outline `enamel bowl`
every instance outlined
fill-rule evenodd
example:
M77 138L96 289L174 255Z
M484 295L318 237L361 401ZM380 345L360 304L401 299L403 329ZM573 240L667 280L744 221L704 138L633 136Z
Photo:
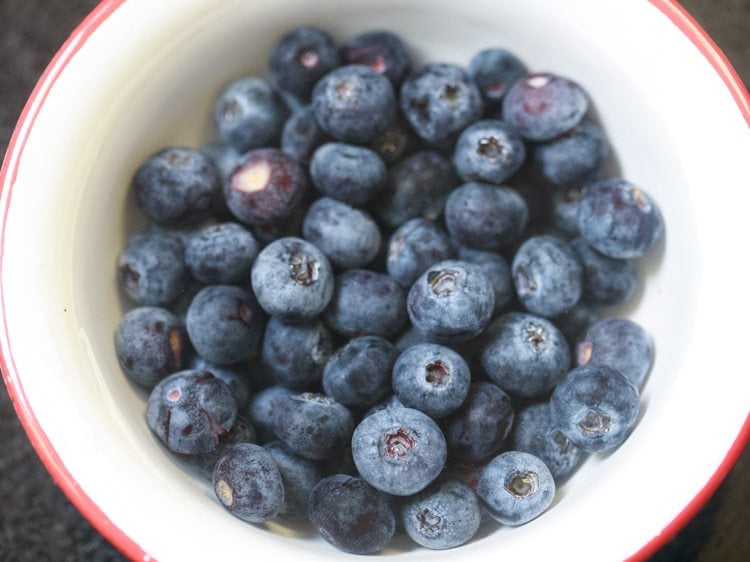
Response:
M151 153L171 143L198 146L211 139L210 107L217 92L228 80L248 74L263 74L270 47L283 32L300 23L319 25L342 39L365 29L386 28L403 35L416 59L465 64L478 49L496 45L510 48L533 69L553 71L573 78L587 89L616 153L623 176L645 188L659 203L667 225L665 241L642 265L642 285L636 304L625 311L653 335L658 355L642 396L642 414L633 436L611 455L591 458L561 490L548 513L524 526L483 533L461 549L437 553L398 542L384 554L406 559L541 560L568 554L583 562L646 557L673 535L713 492L747 442L750 389L744 336L750 312L744 245L750 238L749 95L712 42L672 0L610 1L479 0L470 4L441 0L329 0L312 3L301 0L112 0L101 3L63 46L37 86L18 125L3 167L0 281L2 314L0 337L3 374L25 428L44 463L69 497L103 534L132 559L168 561L253 558L314 560L346 557L310 533L272 523L262 527L245 524L221 509L211 490L165 454L144 423L145 400L119 370L112 339L123 309L115 278L115 262L127 236L140 227L128 188L134 169Z

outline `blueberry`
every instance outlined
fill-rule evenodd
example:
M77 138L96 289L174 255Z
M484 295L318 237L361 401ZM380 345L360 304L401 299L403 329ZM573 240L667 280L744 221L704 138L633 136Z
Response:
M624 375L614 368L599 363L590 363L570 371L554 390L550 402L550 410L553 424L575 445L586 452L602 452L616 448L625 440L634 426L639 410L639 395L636 386Z
M412 131L402 117L399 116L393 120L385 130L374 138L369 145L383 160L387 165L394 165L408 155L414 148L417 144L417 140Z
M580 86L571 80L549 73L535 73L527 75L515 82L503 99L502 108L502 117L526 139L536 141L547 141L559 136L579 124L587 110L589 103L586 94Z
M307 26L300 26L285 34L274 46L270 56L269 65L269 74L278 87L297 96L304 98L308 97L317 81L340 64L339 53L334 41L330 35L319 29Z
M428 338L413 326L409 326L395 341L394 343L396 350L400 353L404 352L407 349L415 345L425 343L431 343Z
M571 350L575 349L578 342L588 328L592 325L601 320L601 316L599 312L586 303L580 303L554 319L554 323L567 339Z
M356 466L361 476L374 487L387 493L399 496L407 496L423 490L438 476L445 466L447 451L445 439L438 425L430 418L420 411L408 408L393 408L383 410L363 419L355 430L352 439L352 452Z
M398 408L403 408L404 406L395 394L393 394L376 404L366 411L363 417L363 419L373 414L387 409Z
M356 554L369 554L381 551L392 540L395 530L395 515L384 498L364 480L340 474L322 479L315 487L310 495L309 502L310 520L313 526L325 540L340 550Z
M170 375L160 381L152 390L148 400L146 415L148 426L168 449L176 453L189 454L207 453L216 447L221 436L228 432L235 420L237 413L237 405L227 385L206 371L185 370Z
M251 230L256 239L263 245L267 245L282 238L291 237L301 237L302 225L306 209L303 205L300 205L290 218L280 223L261 225L252 225Z
M213 486L216 496L225 509L237 517L250 523L262 523L277 516L284 505L284 488L279 470L270 453L258 445L246 443L232 445L218 460L213 473Z
M323 374L323 387L326 393L345 406L366 408L372 406L388 394L391 388L391 371L398 354L392 344L383 338L376 336L364 336L351 340L332 355L325 366Z
M534 455L545 463L557 483L564 481L578 468L585 457L585 453L572 444L552 423L548 402L527 405L517 414L513 437L513 449Z
M321 129L316 120L312 106L307 105L292 114L287 120L282 130L280 147L283 152L301 163L309 163L315 151L329 139L328 135Z
M450 162L438 153L433 151L420 151L408 157L394 166L390 171L387 186L382 198L377 201L377 214L386 225L395 228L412 218L421 217L436 220L442 213L445 200L452 189L458 184Z
M243 153L253 149L277 145L287 112L283 102L266 81L255 76L236 80L226 85L214 102L213 114L214 124L220 138L225 142L229 143Z
M578 185L564 188L555 189L550 200L551 205L550 212L550 221L553 226L568 236L575 237L579 235L578 224L578 216L581 194L581 189Z
M242 415L238 414L235 419L234 423L229 431L219 436L218 444L212 451L205 453L193 455L186 455L184 458L187 462L197 469L200 476L210 481L212 477L214 469L218 461L227 450L236 444L243 443L255 443L257 439L255 430L250 422Z
M372 70L387 77L391 82L394 88L398 88L411 67L410 56L402 40L392 33L385 31L369 31L357 35L346 42L342 48L342 57L345 63L369 66Z
M608 257L595 250L582 238L578 238L569 243L578 256L583 267L583 286L582 299L591 304L601 306L612 306L622 304L630 300L636 290L637 278L636 270L629 261Z
M158 306L168 305L178 298L186 283L186 271L184 263L184 245L177 236L163 232L151 232L133 236L128 241L118 261L118 276L120 285L128 298L136 304Z
M351 452L351 444L347 443L334 457L317 462L326 475L343 474L351 476L356 476L358 475Z
M305 193L307 182L304 171L294 159L277 149L271 148L261 148L244 154L237 168L232 175L224 190L227 205L232 214L240 220L250 225L263 225L277 223L292 216L302 201Z
M385 186L387 175L386 166L380 157L373 151L367 148L341 143L328 143L319 147L314 153L310 166L310 173L314 184L322 193L351 205L361 206L370 202L381 193Z
M449 232L461 243L474 248L486 250L495 250L508 246L520 237L526 225L529 211L523 198L510 188L470 182L463 185L452 192L448 198L445 208L445 221Z
M510 267L506 259L498 253L487 251L477 250L463 246L458 248L458 259L467 262L477 265L485 274L490 281L494 289L495 301L494 315L498 314L500 311L510 304L514 297L514 293L513 282Z
M540 459L528 453L509 451L494 458L484 469L476 490L481 502L493 518L505 525L517 526L528 522L542 514L552 503L555 493L555 483L550 471Z
M427 337L441 343L452 343L466 341L475 337L481 333L490 321L494 308L494 290L491 283L479 267L471 263L454 260L448 260L436 264L427 269L414 284L408 293L407 306L409 317L413 325Z
M138 206L153 221L166 226L179 226L195 222L208 211L221 187L221 179L217 170L211 161L200 151L183 147L168 147L149 157L138 169L133 179L132 185Z
M196 280L206 284L225 284L239 282L248 278L253 262L259 251L259 246L252 234L239 224L229 222L213 225L203 229L196 234L189 238L185 251L185 262L190 272Z
M593 248L610 257L623 259L640 257L650 250L663 235L664 227L662 216L654 201L641 189L630 182L622 179L611 178L598 181L587 185L579 202L578 226L582 236Z
M513 54L506 49L498 48L490 48L479 52L470 61L468 71L480 90L486 103L491 104L499 103L510 87L527 73L525 65Z
M552 389L568 372L571 360L569 347L562 333L549 321L543 318L525 313L511 312L495 320L485 332L480 353L480 360L483 370L492 381L505 391L518 396L527 397L538 396Z
M497 120L483 120L472 124L461 132L454 150L453 162L459 174L464 181L474 181L500 184L519 170L526 157L526 150L522 139L514 129L504 122Z
M135 382L146 387L153 387L166 375L181 370L186 341L182 324L177 317L167 310L155 307L140 307L126 313L118 326L115 338L116 353L123 371Z
M600 364L615 368L626 377L637 387L641 387L653 363L654 355L654 348L650 336L641 326L630 320L623 318L610 318L598 322L589 327L577 345L576 363L580 366Z
M333 272L329 262L323 253L307 241L297 238L290 237L280 239L270 244L263 249L256 260L251 273L252 286L259 303L268 314L285 322L297 322L312 319L321 313L331 300L334 288Z
M331 329L344 336L374 335L389 338L397 334L406 322L405 294L402 288L386 274L368 270L356 269L345 271L337 276L335 291L325 315L326 322Z
M379 228L369 214L330 197L324 197L314 202L308 209L303 225L303 236L325 254L333 265L340 269L351 269L365 266L374 260L380 250L381 236Z
M320 382L325 364L333 352L333 343L331 334L320 320L316 320L295 324L285 324L277 319L273 318L267 323L262 345L262 360L264 368L269 372L277 383L291 389L302 390L310 389Z
M452 457L472 463L479 462L498 453L510 432L514 422L514 410L509 396L494 384L484 381L472 383L467 397L462 406L447 419L445 434Z
M448 236L440 227L433 222L422 218L416 218L408 221L402 225L394 232L389 241L386 266L389 275L405 288L409 288L420 275L430 266L438 262L453 258L455 253Z
M271 456L279 471L283 483L284 493L284 502L279 514L280 518L293 521L302 521L308 518L308 499L314 487L323 477L323 472L317 464L312 461L300 457L292 453L280 441L276 441L262 446Z
M471 380L471 373L464 359L457 353L449 348L440 345L425 343L410 347L399 356L393 368L392 381L394 392L405 407L419 410L435 419L445 417L460 407L466 398Z
M463 68L455 65L439 63L432 63L424 66L409 75L403 83L400 93L400 101L402 112L412 128L424 141L438 145L446 145L453 141L462 130L481 117L483 110L482 96L479 89Z
M469 541L476 534L481 522L481 511L476 495L470 487L458 480L448 480L434 485L417 495L405 501L401 509L401 520L406 531L417 544L432 549L447 549L459 546Z
M537 145L534 150L534 161L542 176L548 181L557 186L572 185L578 185L594 178L601 169L609 153L609 147L604 133L600 127L589 121L585 120L552 141Z
M207 144L201 148L201 152L213 163L219 174L221 188L215 192L211 208L213 215L217 217L225 218L230 216L224 196L224 190L232 174L240 162L241 156L240 152L234 147L227 143L216 142Z
M529 238L523 243L514 256L512 264L512 270L516 291L520 301L529 312L545 316L555 316L576 305L580 298L583 290L583 269L577 256L570 246L561 238L551 235L542 235Z
M322 78L315 86L312 97L312 103L316 118L322 129L339 141L362 144L370 141L385 130L396 115L396 97L391 84L387 78L368 67L360 65L347 65L332 71Z
M273 430L281 441L293 452L305 458L313 460L320 460L332 457L345 446L350 439L354 428L354 422L348 409L328 396L314 393L305 393L297 395L289 396L281 402L274 413Z
M245 363L240 363L228 365L216 365L209 362L199 355L196 354L189 360L188 367L193 370L207 371L222 381L228 386L240 409L244 409L249 400L251 391L250 382L250 376Z
M245 411L247 416L258 432L261 442L267 442L278 439L273 429L273 418L287 397L296 396L297 392L282 386L271 386L259 392L252 397Z
M242 361L256 352L265 326L265 319L252 293L239 287L230 285L212 285L204 288L194 298L187 312L186 327L191 342L196 351L206 360L217 365L224 365Z

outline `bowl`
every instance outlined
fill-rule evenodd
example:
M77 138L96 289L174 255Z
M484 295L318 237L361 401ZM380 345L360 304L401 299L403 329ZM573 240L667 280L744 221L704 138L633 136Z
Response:
M213 137L209 108L221 86L235 77L264 73L270 46L285 30L302 23L318 25L342 39L364 29L385 28L403 35L416 61L435 60L465 64L477 50L493 45L509 47L533 69L553 71L573 78L587 89L616 153L623 176L645 187L661 207L667 226L666 241L641 265L641 295L626 313L653 334L658 356L642 396L642 415L631 438L611 455L591 457L561 489L550 512L523 527L482 534L456 551L435 552L398 543L385 553L405 559L540 559L565 553L593 561L648 557L680 528L712 493L749 439L750 384L742 339L750 309L748 278L738 242L749 239L750 128L749 96L721 53L689 16L671 0L630 2L515 0L479 0L468 5L444 0L245 1L241 0L110 0L101 2L61 48L33 92L15 132L2 169L2 219L0 235L0 341L3 374L18 413L35 448L56 481L87 518L129 558L143 560L233 559L253 555L326 559L347 557L308 533L273 523L259 527L245 524L221 509L211 490L165 454L145 424L143 395L123 376L114 354L113 335L124 309L115 278L115 263L126 238L141 226L128 187L134 170L148 155L169 144L199 146Z

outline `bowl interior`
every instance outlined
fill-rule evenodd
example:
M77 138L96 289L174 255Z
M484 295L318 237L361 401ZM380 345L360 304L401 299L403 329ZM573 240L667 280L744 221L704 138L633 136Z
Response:
M714 250L738 210L713 196L707 186L748 185L747 175L737 165L750 142L736 107L706 62L658 10L646 2L616 5L580 0L563 4L538 0L478 1L469 6L447 1L344 0L312 3L295 0L264 2L192 0L129 0L118 7L71 59L39 112L20 161L5 229L3 295L16 381L44 432L83 491L98 504L109 520L158 559L210 558L219 544L228 559L249 552L302 552L310 558L339 555L312 534L273 523L263 526L246 525L222 510L210 489L164 453L145 425L145 394L132 386L121 372L113 350L113 334L125 309L115 281L115 263L127 237L144 225L127 190L134 170L147 156L167 145L199 146L213 139L210 111L213 99L225 82L246 75L264 75L271 44L286 30L301 23L319 25L340 40L365 29L387 28L403 36L416 62L441 61L465 64L479 49L499 45L513 50L531 69L553 71L578 81L589 93L625 177L642 186L659 203L667 225L666 241L641 264L641 288L635 304L624 311L653 334L658 358L642 395L643 413L632 439L606 458L595 456L561 489L554 508L528 526L485 533L458 551L436 554L398 541L387 553L418 558L450 556L547 556L562 545L576 545L582 559L621 558L632 554L665 527L706 482L732 443L747 413L749 384L730 375L733 354L711 355L723 342L710 323L730 322L715 308L732 307L730 296L720 291L719 267L732 257L726 249ZM713 426L709 429L695 414L696 404L708 404ZM731 398L715 387L731 385ZM703 382L709 371L713 384Z

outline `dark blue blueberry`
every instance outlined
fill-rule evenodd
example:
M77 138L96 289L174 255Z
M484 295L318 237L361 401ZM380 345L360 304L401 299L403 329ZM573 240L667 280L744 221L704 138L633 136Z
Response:
M395 336L405 324L406 320L405 300L406 296L402 288L386 274L368 270L357 269L345 271L336 277L336 286L330 305L325 313L326 322L331 329L344 336L376 335L388 338Z
M480 353L481 365L488 377L502 389L517 396L528 397L538 396L552 389L567 373L571 364L570 349L563 335L549 320L526 313L512 312L500 317L493 322L485 332Z
M423 343L431 343L426 336L414 327L412 325L402 333L394 343L396 350L400 353L404 352L407 349L415 345Z
M314 393L305 393L297 395L289 396L281 402L274 413L273 430L281 441L293 452L305 458L319 460L330 458L339 452L351 439L354 423L349 410L328 396Z
M307 520L308 514L308 499L314 487L323 477L323 472L317 464L307 459L302 458L292 453L279 441L266 444L263 448L270 454L278 469L283 483L284 493L284 503L279 513L280 518L293 521L300 521Z
M294 159L277 149L271 148L253 150L245 154L224 189L224 193L228 208L235 217L250 225L265 225L277 223L292 216L302 202L307 185L307 181L304 170Z
M568 440L563 433L552 425L548 402L528 405L519 412L516 418L512 449L534 455L545 463L557 483L564 481L579 467L586 455Z
M423 218L416 218L408 221L399 227L391 236L388 247L386 266L389 275L405 288L409 288L420 275L430 266L438 262L454 258L455 252L445 231L433 222Z
M383 410L394 408L403 408L403 405L394 393L387 398L383 400L366 411L364 417L367 417L375 413L379 412Z
M498 455L485 467L476 490L481 502L493 518L505 525L517 526L529 522L543 513L551 504L555 495L555 482L548 468L539 458L524 452L509 451Z
M495 303L494 314L496 315L512 301L514 297L514 293L513 282L510 267L504 257L497 253L488 251L477 250L463 246L458 249L458 260L465 261L477 265L485 274L493 285L495 297Z
M554 390L550 402L550 410L553 424L575 445L586 452L602 452L616 448L627 438L635 424L640 407L638 390L630 380L613 367L596 363L589 363L571 370Z
M317 123L312 106L307 105L292 114L287 120L283 128L281 138L281 150L299 162L308 163L319 146L326 142L329 138Z
M386 500L363 479L337 474L321 480L314 488L309 499L309 511L311 524L325 540L340 550L356 554L372 554L380 551L389 544L394 535L396 522L394 514Z
M471 381L471 373L465 360L452 349L436 344L425 343L410 347L399 356L393 368L392 381L394 392L405 407L419 410L435 419L445 417L459 408L466 398Z
M387 77L391 82L394 88L398 88L411 67L410 56L402 40L392 33L385 31L370 31L356 35L345 43L342 48L342 57L346 64L355 64L368 66L374 71Z
M396 115L396 97L391 84L387 78L368 67L360 65L346 65L330 72L317 83L313 91L312 102L316 118L322 129L339 141L362 144L370 142L378 135L384 132Z
M240 443L255 443L257 439L255 430L250 422L242 415L238 414L230 430L220 436L217 446L211 452L193 455L187 455L182 457L197 470L200 476L210 481L212 477L215 466L222 455L230 448L234 445Z
M600 127L589 121L584 120L561 136L549 142L537 145L534 150L534 160L542 176L556 186L577 185L594 178L599 172L609 154L609 147L604 133Z
M317 462L326 475L343 474L351 476L356 476L358 475L351 452L351 444L347 443L334 457Z
M282 386L271 386L259 392L252 397L245 411L247 416L258 432L261 442L267 442L278 439L273 429L273 420L277 410L281 407L287 397L296 396L297 392Z
M559 136L579 124L588 108L589 102L586 94L580 86L571 80L549 73L534 73L527 75L515 82L503 99L502 108L502 118L513 127L526 139L536 141L547 141Z
M529 238L523 243L514 256L512 264L512 271L517 295L524 307L530 312L544 316L555 316L575 306L580 299L583 289L583 269L577 256L568 243L554 235L541 235Z
M446 197L458 182L450 162L438 153L431 151L420 151L408 157L394 166L390 171L387 186L382 198L377 200L377 214L384 223L391 227L396 228L411 218L422 217L434 220L442 214Z
M662 216L654 201L642 189L623 179L612 178L598 181L587 185L579 203L578 225L581 235L593 248L610 257L624 259L640 257L650 250L663 235L664 227Z
M488 278L479 267L468 262L448 260L433 265L424 272L410 289L407 300L407 309L412 325L430 339L443 343L452 343L466 341L475 337L481 333L490 321L494 308L494 289Z
M120 285L128 298L133 302L142 305L163 306L174 302L180 295L186 284L187 278L184 260L184 244L178 236L164 232L150 232L130 237L118 261L118 276Z
M140 307L126 313L119 324L115 337L116 354L123 370L134 382L146 387L152 387L168 374L178 371L182 368L186 340L184 330L179 318L167 310L155 307Z
M206 284L226 284L238 282L249 279L252 264L258 253L259 246L252 234L239 224L229 222L210 226L190 237L185 250L185 262L190 272L196 280Z
M635 268L629 261L608 257L595 250L583 238L578 238L569 243L578 256L583 267L583 285L582 300L596 306L612 306L622 304L628 301L634 294L638 280Z
M407 496L423 490L439 475L444 468L447 456L447 448L444 436L436 423L429 417L420 411L408 408L392 408L379 411L362 420L355 430L352 439L352 452L359 474L372 486L387 493L399 496Z
M326 393L345 406L366 408L372 406L391 391L391 371L398 354L392 344L383 338L376 336L364 336L351 340L332 355L325 366L323 374L323 387Z
M471 60L468 67L468 72L479 88L486 103L491 104L498 104L512 84L524 76L527 72L525 65L514 55L506 49L498 48L490 48L479 52Z
M453 237L463 244L474 248L486 250L496 250L512 244L520 237L528 219L528 210L524 199L510 188L470 182L465 184L453 191L446 202L445 211L446 226Z
M580 303L571 309L567 310L562 314L554 319L555 324L567 339L571 350L575 349L578 342L589 327L597 322L601 319L601 314L589 305L585 303Z
M265 80L255 77L248 77L231 82L223 89L214 102L213 114L214 124L220 138L225 142L229 143L242 153L253 149L277 145L287 113L284 103Z
M234 445L225 451L216 464L213 474L213 489L220 503L233 515L245 521L253 523L261 523L276 517L283 508L285 493L280 472L270 453L258 445L247 443L241 443Z
M305 205L300 205L291 217L280 223L261 225L253 225L251 229L255 237L263 245L267 245L282 238L291 237L301 237L302 224L306 210Z
M526 150L522 139L514 129L504 122L497 120L483 120L473 124L462 131L455 146L453 162L459 174L464 181L488 182L499 185L519 170L526 157Z
M210 208L221 188L221 179L218 171L209 158L197 150L181 147L169 147L158 152L146 160L138 169L133 179L132 188L135 193L137 204L150 219L165 226L178 226L193 223L204 215Z
M170 375L160 381L152 390L148 400L146 415L148 426L168 449L176 453L189 454L207 453L218 445L220 437L230 430L237 414L237 404L226 384L206 371L185 370Z
M251 390L250 385L250 375L245 364L241 363L232 365L216 365L209 362L199 355L195 354L190 360L188 366L190 369L210 372L213 375L224 382L229 388L235 398L240 409L244 409L248 402Z
M448 480L434 485L417 495L405 501L401 509L401 521L407 533L417 544L432 549L447 549L456 547L466 543L476 534L481 522L481 513L479 503L473 489L458 480Z
M473 383L470 387L468 395L461 408L448 418L445 433L452 458L459 459L465 462L477 463L499 452L514 423L514 410L509 396L494 384L483 381Z
M418 142L413 132L405 121L399 116L391 122L385 130L374 138L369 145L383 160L387 165L394 165L408 155L414 148Z
M552 226L563 232L566 236L575 237L579 235L578 224L578 216L580 200L582 194L579 185L554 190L550 202L550 219Z
M414 131L425 141L438 145L448 145L467 126L481 118L483 110L482 96L479 89L463 68L455 65L439 63L432 63L424 66L409 75L403 83L400 93L400 103L402 112Z
M577 365L606 365L616 369L626 377L638 388L642 386L654 360L654 349L652 340L646 331L638 324L625 318L611 318L597 322L589 327L577 345L576 361Z
M303 225L303 236L325 254L333 265L340 269L349 269L362 267L373 261L379 252L381 241L381 235L378 226L369 214L330 197L324 197L314 202L308 209Z
M373 200L385 187L387 172L384 162L374 151L367 148L340 143L328 143L323 145L315 151L310 166L310 172L314 185L324 194L352 205L362 206Z
M196 351L206 360L217 365L225 365L240 362L256 352L265 326L264 316L251 292L239 287L230 285L213 285L204 288L194 298L188 310L186 320L186 328L191 342Z
M269 65L269 73L272 79L279 88L300 97L305 98L309 96L316 82L331 70L339 66L340 60L337 46L329 34L317 28L306 26L300 26L285 34L274 46L270 56Z
M320 320L316 320L295 324L286 324L272 317L267 324L262 345L262 363L277 383L291 389L302 390L310 389L320 382L325 364L333 352L334 347L331 334Z
M334 278L331 266L324 254L313 245L302 239L289 237L280 239L266 246L258 256L253 267L251 277L253 290L260 304L268 314L285 322L296 322L313 319L323 311L331 300L334 289Z

